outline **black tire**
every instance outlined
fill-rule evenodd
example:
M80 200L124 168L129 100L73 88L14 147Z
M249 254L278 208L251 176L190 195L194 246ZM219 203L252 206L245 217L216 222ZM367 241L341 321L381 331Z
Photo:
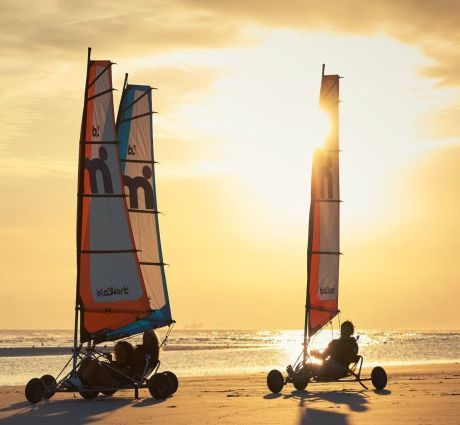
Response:
M156 399L164 399L168 397L171 393L172 387L173 389L173 384L171 380L167 374L161 373L156 373L149 379L148 386L149 391L152 396Z
M177 391L179 384L177 376L172 372L170 371L164 371L166 372L162 372L168 376L172 384L171 391L170 395L172 395Z
M268 373L267 378L267 385L271 392L274 393L279 393L282 389L284 385L284 380L283 376L281 372L277 370L272 370Z
M55 378L51 375L47 374L48 375L44 375L39 379L44 383L45 387L45 391L44 396L45 399L49 399L54 396L54 395L56 391L56 382Z
M309 380L307 377L300 375L294 377L293 382L294 387L298 390L304 390L307 388L309 381Z
M310 380L310 370L306 367L304 366L297 369L293 377L293 382L292 380L294 387L298 390L305 390L307 387Z
M39 402L44 398L45 392L45 384L38 378L32 378L27 384L25 388L25 397L30 403L35 404Z
M94 390L89 391L79 392L79 393L82 397L83 398L87 400L91 400L96 398L98 396L99 392L100 391Z
M371 380L373 385L376 389L380 390L385 388L388 380L386 372L382 367L378 366L372 369L371 376Z
M118 391L116 390L112 390L108 391L101 391L101 393L107 396L111 396L115 394Z

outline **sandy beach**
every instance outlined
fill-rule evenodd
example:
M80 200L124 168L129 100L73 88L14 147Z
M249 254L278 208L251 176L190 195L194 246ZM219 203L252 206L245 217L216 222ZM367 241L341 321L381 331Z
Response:
M364 390L356 383L331 383L310 385L307 391L297 391L291 386L286 386L281 394L271 394L265 386L265 374L204 377L196 378L181 378L178 392L173 397L162 401L154 400L146 390L142 390L139 399L135 400L131 391L121 391L111 398L101 397L92 401L83 400L79 395L57 394L50 401L32 405L25 401L22 387L1 387L0 423L11 424L35 424L39 423L54 424L100 423L109 424L222 424L294 424L298 425L315 424L351 425L356 424L456 424L460 423L460 364L444 364L442 365L404 366L386 367L390 377L388 387L383 391Z

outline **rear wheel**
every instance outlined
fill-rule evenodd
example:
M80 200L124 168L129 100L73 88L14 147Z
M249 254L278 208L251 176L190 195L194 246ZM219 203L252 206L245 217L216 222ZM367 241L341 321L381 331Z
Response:
M267 378L267 385L271 392L274 393L279 393L282 389L284 385L284 379L282 373L278 370L272 370L268 373Z
M388 380L386 372L382 367L378 366L372 369L371 375L371 379L372 383L376 389L380 390L385 388L387 384L387 380Z
M169 371L162 372L168 376L172 384L171 392L170 395L174 394L177 390L179 385L177 376L172 372L170 371Z
M152 396L156 399L164 399L168 397L171 393L172 387L173 389L173 384L169 376L163 373L156 373L149 379L148 386L149 391Z
M32 378L27 384L25 390L25 396L27 400L31 403L35 404L39 402L44 398L45 392L45 384L38 378Z
M107 396L111 396L116 393L117 390L112 390L108 391L102 391L102 395L103 394Z
M54 396L54 395L56 391L56 382L55 378L51 375L47 374L48 375L43 375L40 379L43 383L45 386L45 390L44 397L45 399L49 399Z
M92 391L83 391L78 393L85 399L90 400L94 399L98 396L99 392L100 391L94 390L90 390Z

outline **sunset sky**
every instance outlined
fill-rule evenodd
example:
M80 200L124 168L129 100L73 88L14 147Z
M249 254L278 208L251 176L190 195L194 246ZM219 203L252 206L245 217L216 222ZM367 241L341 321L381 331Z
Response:
M335 1L268 0L84 1L0 1L1 100L0 105L0 328L72 328L76 273L75 235L78 143L82 109L87 47L92 46L94 59L112 59L117 108L125 72L129 72L131 82L160 88L154 95L155 152L158 161L157 176L161 232L173 315L179 327L287 329L303 327L311 159L314 148L321 142L318 113L321 64L326 63L326 72L343 76L341 83L340 129L342 194L340 300L341 317L352 319L358 328L399 329L459 329L460 216L460 3L456 1L361 0Z

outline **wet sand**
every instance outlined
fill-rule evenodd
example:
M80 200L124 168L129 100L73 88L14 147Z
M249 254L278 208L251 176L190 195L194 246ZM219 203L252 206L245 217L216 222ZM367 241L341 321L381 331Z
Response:
M356 383L342 383L310 384L306 391L297 391L290 385L286 386L280 394L270 394L265 383L265 373L246 375L182 378L178 392L174 396L162 401L154 400L145 389L141 390L139 399L135 401L133 391L120 391L112 397L101 396L91 401L82 399L79 395L57 394L50 400L33 405L24 400L24 387L0 387L0 424L67 424L92 423L115 424L166 424L173 425L234 424L238 425L267 424L319 425L324 424L345 425L360 424L460 424L460 364L436 365L386 367L390 379L386 389L381 391L364 390Z

